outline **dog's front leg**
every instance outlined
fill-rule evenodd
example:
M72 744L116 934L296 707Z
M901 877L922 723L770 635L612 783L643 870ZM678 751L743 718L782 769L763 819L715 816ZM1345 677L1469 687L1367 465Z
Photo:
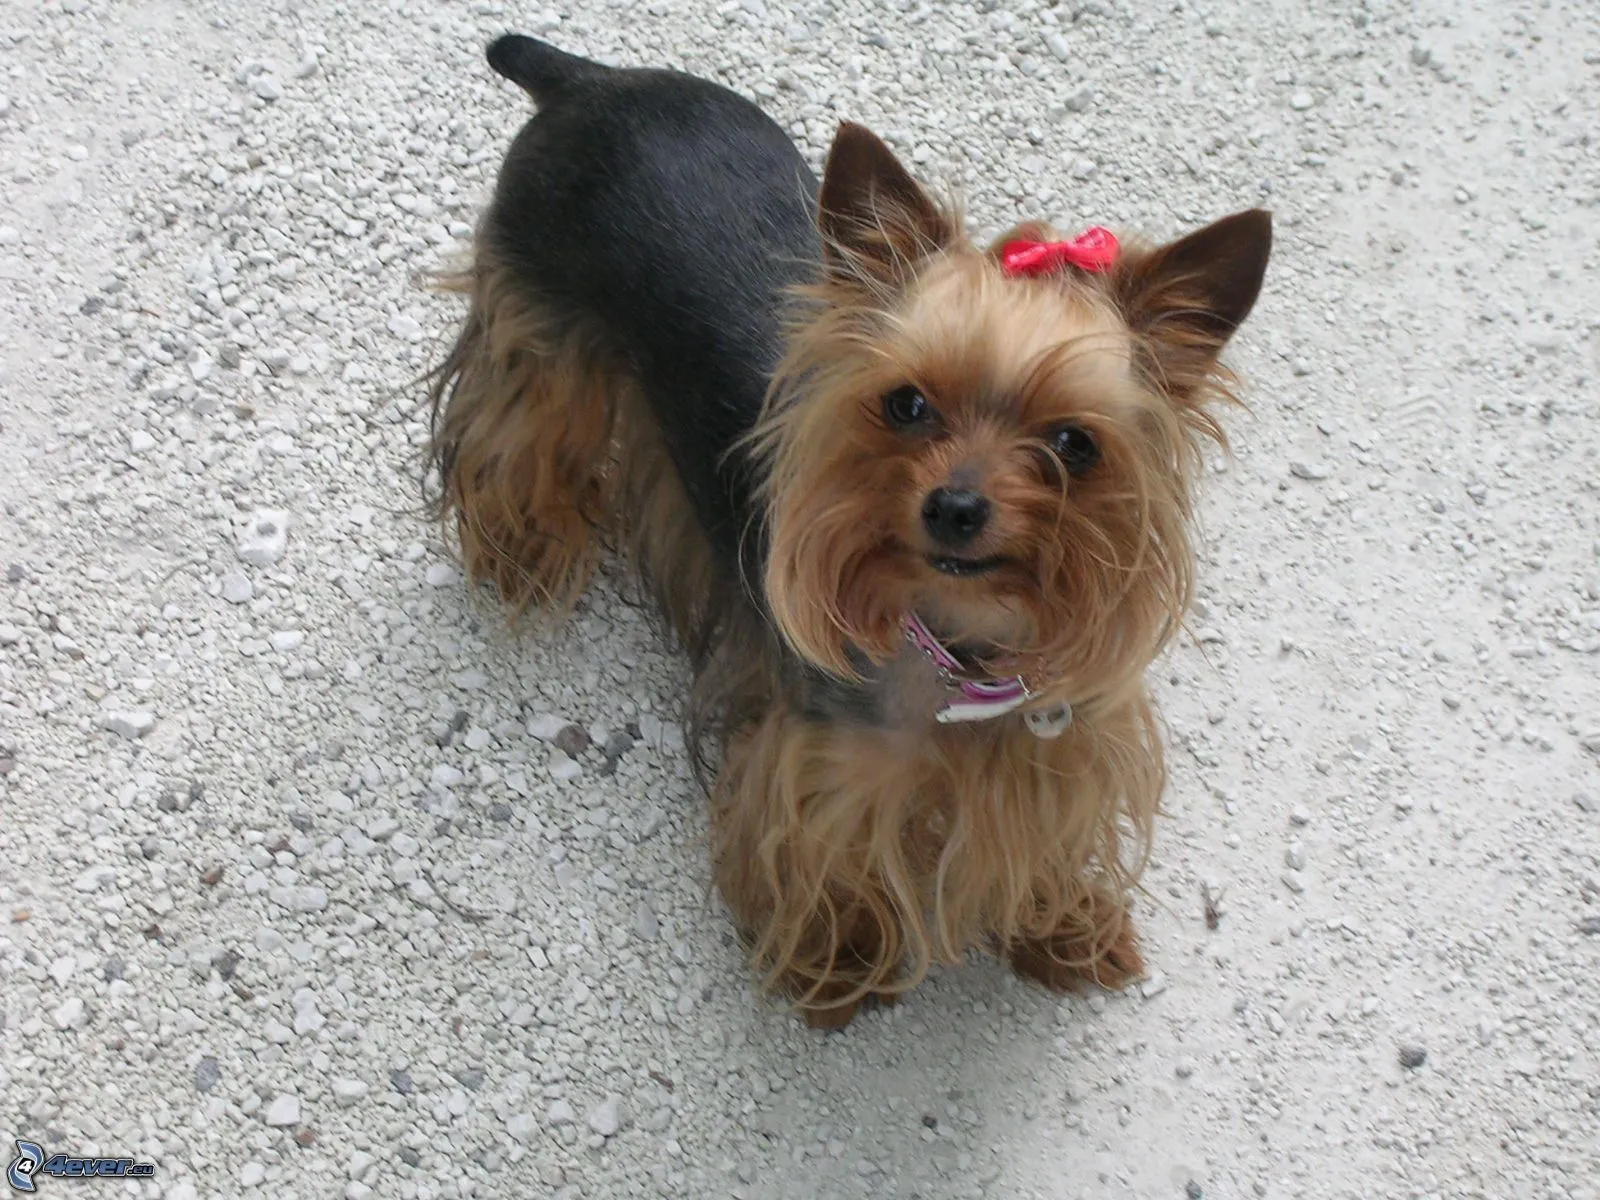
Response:
M915 793L914 770L884 746L885 732L807 718L781 702L730 741L712 799L716 882L741 929L766 986L792 999L813 1027L834 1028L847 1024L865 1001L890 1002L913 982L903 972L907 959L928 959L916 880L906 860L901 835Z

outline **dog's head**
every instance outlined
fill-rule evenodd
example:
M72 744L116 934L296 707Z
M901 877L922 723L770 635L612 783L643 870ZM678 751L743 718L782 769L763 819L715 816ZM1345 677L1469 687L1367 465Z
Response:
M1022 227L985 250L968 242L954 213L931 200L878 137L846 123L830 150L819 197L819 225L825 247L822 277L805 291L755 444L765 458L769 554L765 585L774 619L797 654L839 675L857 675L860 655L881 663L900 649L908 612L992 669L1071 691L1142 671L1164 643L1189 601L1191 488L1204 439L1223 440L1209 407L1230 395L1218 354L1256 300L1270 250L1271 220L1263 211L1240 212L1165 247L1123 244L1110 262L1023 275L1003 264L1002 249L1020 239L1049 241L1043 226Z

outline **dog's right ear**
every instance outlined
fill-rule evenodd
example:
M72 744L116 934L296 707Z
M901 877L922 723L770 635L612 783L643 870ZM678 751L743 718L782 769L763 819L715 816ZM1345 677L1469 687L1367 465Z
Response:
M862 125L844 121L839 127L826 160L819 197L818 226L824 241L824 260L831 274L873 285L899 286L910 280L920 260L952 243L957 236L956 221L933 201L883 141Z

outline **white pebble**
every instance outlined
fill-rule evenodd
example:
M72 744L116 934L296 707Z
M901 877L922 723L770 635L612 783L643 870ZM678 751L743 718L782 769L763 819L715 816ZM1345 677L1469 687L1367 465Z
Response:
M77 997L70 997L55 1009L52 1015L54 1022L59 1029L66 1030L73 1028L82 1023L86 1012L84 1000Z
M146 711L113 711L105 714L102 718L102 728L130 740L136 740L145 736L155 727L156 719L154 715Z
M1331 468L1324 463L1310 460L1292 460L1290 464L1290 471L1295 477L1310 481L1318 481L1328 478L1331 473Z
M259 509L253 513L236 537L236 553L240 560L257 567L268 567L277 563L285 551L289 519L287 512L273 509Z
M240 572L231 572L223 577L221 584L221 595L224 600L232 604L242 604L248 602L253 596L253 585L250 579Z
M587 1121L589 1128L598 1135L609 1138L617 1133L621 1127L622 1121L621 1099L612 1093L590 1112Z
M147 431L141 429L132 431L129 436L129 447L131 452L135 454L143 454L154 448L157 443L155 438Z
M287 1127L299 1124L301 1117L301 1107L299 1097L290 1093L283 1093L275 1097L266 1110L264 1120L269 1127Z

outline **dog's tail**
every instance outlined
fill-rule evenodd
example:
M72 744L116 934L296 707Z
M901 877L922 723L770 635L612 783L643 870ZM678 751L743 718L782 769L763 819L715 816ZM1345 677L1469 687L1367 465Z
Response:
M574 85L610 70L605 66L562 51L540 40L518 34L506 34L495 40L487 49L487 62L495 72L522 88L541 106L560 98Z

